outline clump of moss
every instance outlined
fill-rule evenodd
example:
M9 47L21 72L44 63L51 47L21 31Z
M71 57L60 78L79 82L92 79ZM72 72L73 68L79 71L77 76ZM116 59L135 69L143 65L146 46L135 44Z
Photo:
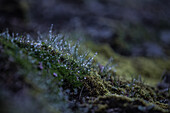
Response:
M2 105L4 105L0 107L0 112L7 113L16 113L14 112L21 113L25 112L27 113L27 111L31 112L54 113L58 113L62 112L62 110L59 106L63 104L65 104L65 111L70 111L68 107L68 104L65 102L64 95L55 84L55 82L52 77L49 80L49 75L47 72L38 70L37 65L37 60L32 57L27 55L28 54L24 54L23 50L15 45L5 40L1 37L0 38L0 98L1 102L0 103ZM52 105L55 103L57 106ZM49 106L51 107L47 106L47 102Z
M42 68L43 66L45 71L46 69L51 75L55 76L55 80L58 84L59 85L63 85L63 87L67 87L69 88L74 87L72 88L77 87L77 88L81 86L81 79L83 79L83 76L90 73L90 72L93 68L92 66L93 60L96 54L92 57L88 56L89 52L87 52L83 55L79 54L78 49L79 44L77 43L73 44L66 39L66 38L61 35L53 35L52 32L52 27L49 32L49 38L43 41L43 40L44 39L35 41L31 40L29 35L25 36L16 36L15 38L14 33L12 37L8 34L8 31L4 33L1 34L2 38L5 38L2 40L6 40L9 43L13 44L23 50L24 54L26 54L35 58L41 65L41 69L44 69Z
M68 107L69 103L65 104L65 100L68 100L68 95L64 95L65 91L70 90L72 94L72 92L76 94L76 90L81 88L82 84L82 79L84 79L84 76L89 74L93 68L92 66L93 60L95 56L91 57L87 53L82 55L78 53L78 43L74 44L70 43L63 37L55 36L49 33L50 40L41 41L43 40L34 41L30 39L29 35L25 36L20 36L13 34L11 37L7 32L0 34L0 41L3 51L2 56L5 55L2 59L2 63L1 75L2 79L1 84L6 86L12 90L16 89L15 84L21 82L19 88L22 89L24 83L27 84L27 83L31 84L30 87L34 86L38 87L38 91L34 91L37 93L38 92L53 106L54 103L56 103L56 108L63 105L58 106L56 102L59 101L64 105L66 105L64 109L69 111ZM17 74L18 78L14 79L16 74L12 74L14 69L15 73L22 72L21 77ZM7 72L6 74L7 69L2 67L7 65L9 68L9 77ZM14 60L14 65L7 60ZM64 107L61 107L59 111ZM9 83L8 85L8 81L10 81Z
M142 113L146 112L153 113L158 113L169 112L165 110L160 108L159 106L151 104L146 102L141 99L133 99L126 97L118 95L106 95L108 96L103 96L98 98L94 101L93 106L91 109L91 111L98 113L109 112L118 112L133 113L137 113L135 112Z
M156 89L153 87L143 84L142 82L135 79L132 81L123 80L119 80L115 78L117 80L109 80L111 81L102 80L101 78L91 76L93 77L86 77L86 80L84 80L84 90L83 94L87 96L97 97L104 98L108 98L112 99L112 97L109 96L112 95L121 95L122 98L121 99L124 103L128 105L128 103L127 99L134 100L138 100L140 97L140 102L144 102L145 104L141 105L145 108L142 108L148 110L147 105L148 103L153 105L154 106L153 108L159 111L165 112L169 110L168 103L167 99L168 97L161 93ZM123 106L126 107L127 107L127 109L133 109L134 111L132 112L135 112L135 110L139 105L135 102L132 103L134 104L127 106ZM95 104L99 105L99 107L96 112L98 112L98 109L101 113L100 109L100 99L98 101L92 102L95 106ZM101 108L107 110L111 108L109 108L105 106L105 103L107 106L107 99L104 103L103 101L102 107L103 105L106 107L102 108L104 107ZM123 104L120 102L114 102L117 103L121 105ZM117 97L113 97L115 98L119 99ZM128 108L129 106L131 108ZM126 108L122 108L124 109ZM154 112L153 110L152 112ZM137 107L134 107L135 106ZM157 108L154 108L155 107Z
M3 51L2 59L2 65L8 64L9 72L13 72L11 65L19 66L13 69L16 73L20 69L29 71L24 73L21 71L23 77L15 79L14 84L18 81L22 83L21 87L24 83L31 87L35 88L34 94L39 94L47 100L50 105L55 106L54 103L61 101L63 106L65 103L65 101L70 104L66 104L65 108L71 113L69 107L75 110L75 107L81 107L80 104L83 105L89 104L86 107L88 112L103 112L101 111L110 112L114 112L114 110L118 110L118 112L169 112L168 101L168 96L163 93L161 93L156 89L143 83L140 76L138 79L133 78L131 81L125 79L119 78L119 76L115 74L114 65L113 66L110 59L108 63L105 61L105 66L99 63L97 59L93 60L96 55L96 53L92 58L89 54L89 52L85 52L85 54L81 54L78 50L79 43L73 43L68 40L61 35L56 35L52 34L52 28L51 28L48 35L49 39L40 39L36 41L30 40L29 35L25 36L15 36L14 33L11 37L7 32L0 34L0 48L0 52ZM7 87L8 85L8 81L12 81L11 79L16 76L11 75L7 76L6 69L2 67L3 73L6 78L1 81L2 85L7 83ZM62 107L57 109L62 112ZM15 85L9 84L10 87ZM11 56L14 60L11 61ZM90 97L93 100L89 100ZM38 87L36 90L35 86Z
M87 76L85 80L83 80L83 84L85 88L84 89L84 93L82 94L86 95L96 97L100 95L104 95L110 92L108 90L103 83L104 82L101 78L93 76Z

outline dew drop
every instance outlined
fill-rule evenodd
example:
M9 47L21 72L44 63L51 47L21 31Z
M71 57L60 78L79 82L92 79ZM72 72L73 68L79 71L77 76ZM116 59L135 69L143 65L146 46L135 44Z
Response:
M53 73L54 78L55 77L57 77L59 76L55 73Z

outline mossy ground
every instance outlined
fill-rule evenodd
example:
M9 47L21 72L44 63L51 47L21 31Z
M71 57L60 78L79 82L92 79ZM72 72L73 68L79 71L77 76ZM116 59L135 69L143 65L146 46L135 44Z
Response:
M125 80L116 80L116 83L112 81L114 81L115 80L106 81L99 79L101 78L95 77L88 77L85 82L84 84L85 88L84 87L85 92L84 94L87 96L97 97L95 101L91 103L94 105L91 109L93 112L93 110L96 112L105 112L110 109L112 109L119 108L120 112L168 112L169 106L167 103L169 101L164 97L169 98L168 94L159 93L159 91L153 87L146 85L138 81L134 81L132 82ZM103 108L100 107L104 105L106 106ZM88 93L87 95L86 93L87 91ZM97 109L95 108L96 106L97 108ZM161 103L164 102L166 103Z
M113 57L114 59L114 63L117 64L116 69L116 74L120 76L129 80L133 77L137 77L137 76L141 75L143 80L148 84L155 86L161 79L161 77L164 72L165 71L169 71L170 69L170 59L169 57L165 58L158 58L140 57L130 57L122 56L114 52L110 45L106 44L95 44L91 42L85 43L85 45L93 51L95 51L99 53L96 59L102 64L105 65L110 57Z
M7 103L3 109L0 110L3 112L10 112L9 108L16 112L13 108L14 107L20 108L19 112L22 112L31 108L32 112L53 112L57 113L64 112L104 112L108 113L113 112L135 112L133 113L140 112L142 113L147 112L157 113L164 112L169 112L170 109L168 103L169 93L163 93L159 92L156 88L149 85L144 84L141 79L134 79L130 80L127 78L120 77L119 75L129 75L129 79L131 74L140 74L144 77L148 77L152 78L153 73L156 81L160 77L159 74L161 74L161 70L168 68L169 64L168 62L160 59L150 60L146 58L126 58L119 55L115 53L110 49L108 45L99 47L98 46L92 51L98 51L99 53L94 63L99 62L104 65L106 64L106 60L111 56L115 58L115 63L119 63L118 64L117 72L107 78L104 78L99 74L102 73L94 69L91 70L91 72L87 72L73 59L66 59L69 57L60 57L60 52L54 50L50 47L48 45L44 44L38 48L30 43L24 42L12 42L1 37L0 38L0 55L1 59L0 66L1 73L0 75L1 93L2 97L7 97L5 98L0 98L2 103L1 104ZM23 95L21 99L25 100L25 105L21 106L22 101L19 101L19 95ZM66 69L71 65L72 69ZM49 59L45 60L47 57L51 57ZM65 66L60 66L64 64L68 64ZM18 104L18 107L13 105ZM151 62L148 64L146 63Z

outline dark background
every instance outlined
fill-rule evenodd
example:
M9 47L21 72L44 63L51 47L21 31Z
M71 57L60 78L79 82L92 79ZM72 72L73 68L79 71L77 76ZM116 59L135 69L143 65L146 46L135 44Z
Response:
M5 31L7 27L10 32L29 33L35 36L38 30L41 33L48 32L49 27L54 23L54 29L57 33L61 32L68 33L79 33L83 35L87 38L91 39L96 42L103 43L109 43L114 50L122 55L131 56L163 57L166 57L170 55L169 49L170 49L170 0L0 0L0 32Z

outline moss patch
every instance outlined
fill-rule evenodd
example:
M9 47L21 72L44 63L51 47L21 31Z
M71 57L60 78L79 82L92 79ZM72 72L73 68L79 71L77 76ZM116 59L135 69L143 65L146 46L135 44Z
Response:
M20 37L19 40L8 36L8 34L0 38L0 65L1 75L0 83L3 86L1 90L7 90L7 92L12 92L12 96L19 92L24 90L28 90L31 98L38 98L37 100L35 99L37 103L42 103L42 106L49 105L43 108L49 112L74 112L78 111L81 112L85 109L89 112L132 112L134 113L139 112L143 113L144 112L169 112L169 107L168 103L169 93L160 92L156 88L149 85L144 84L141 78L131 78L131 80L118 76L122 74L117 70L116 75L114 70L109 69L109 66L104 67L103 65L99 63L101 58L105 66L109 56L116 55L115 62L120 63L117 68L121 69L121 62L126 62L122 68L122 72L126 71L129 73L140 72L144 68L146 69L145 72L150 71L146 68L153 67L153 69L161 69L157 67L159 66L154 67L153 59L149 60L144 58L128 58L120 56L115 53L109 49L111 53L106 51L109 46L106 46L102 52L108 55L101 57L100 53L96 60L93 60L94 57L90 57L91 54L78 55L77 45L69 46L68 42L63 39L59 40L62 45L58 46L58 49L54 49L55 45L52 41L46 42L31 42ZM155 60L160 65L164 60ZM128 66L132 70L127 71L125 66ZM150 74L142 77L154 77L149 73ZM106 70L107 73L103 72L106 67L110 71ZM132 66L137 62L138 67ZM97 52L98 51L103 48L97 48ZM150 62L150 65L149 65L145 62ZM38 107L33 109L38 110ZM168 62L165 67L169 65ZM140 65L144 67L139 68Z
M122 56L114 52L108 44L101 44L103 45L98 44L94 44L91 42L92 43L88 43L90 42L86 43L87 47L88 47L94 51L97 51L99 54L96 59L99 62L103 65L105 65L110 57L112 57L114 58L114 62L113 63L117 64L116 70L116 74L122 76L120 77L125 77L125 78L130 80L132 77L133 76L137 76L141 75L143 80L147 83L154 86L155 85L159 82L162 74L165 70L170 70L170 62L169 58L164 59L158 58L137 57L128 57Z
M91 111L97 112L97 113L118 112L134 113L138 112L139 113L143 113L147 112L152 113L156 113L169 112L167 111L162 109L156 105L150 104L140 99L133 99L126 97L118 95L111 95L107 96L104 96L97 98L93 104L93 108L92 106Z

